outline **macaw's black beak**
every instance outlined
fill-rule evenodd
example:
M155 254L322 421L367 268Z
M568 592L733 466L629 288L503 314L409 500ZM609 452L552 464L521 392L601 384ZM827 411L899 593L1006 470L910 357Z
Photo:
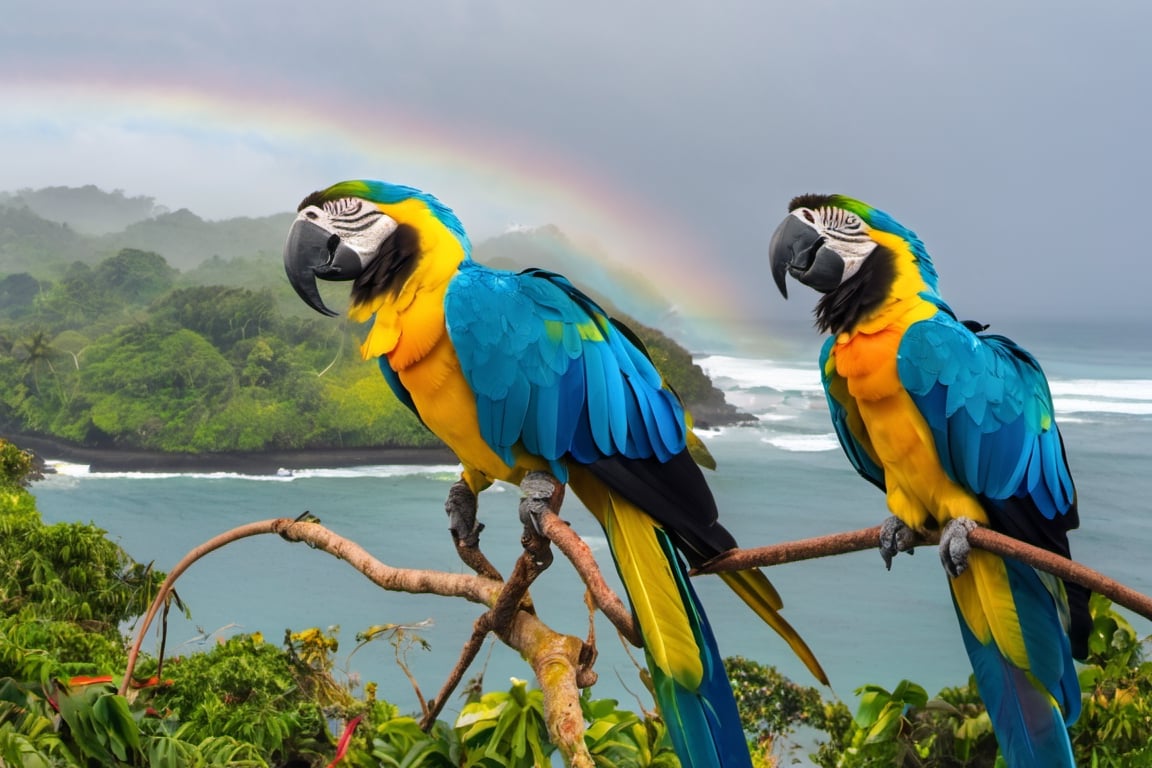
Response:
M327 316L337 316L338 313L328 308L322 300L316 282L317 278L332 281L353 280L363 272L361 259L356 251L343 243L338 236L307 220L299 219L293 225L289 233L284 252L285 270L291 284L298 294L310 307Z
M824 237L812 226L794 215L789 215L775 230L770 243L770 266L773 277L782 295L787 299L786 274L790 274L800 282L822 293L827 293L840 286L845 264L840 255L826 246Z

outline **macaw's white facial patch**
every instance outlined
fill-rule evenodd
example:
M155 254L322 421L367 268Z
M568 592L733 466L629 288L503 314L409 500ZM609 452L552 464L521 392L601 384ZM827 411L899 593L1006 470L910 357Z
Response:
M357 198L348 197L326 202L321 206L308 206L300 211L297 218L309 221L336 235L343 244L355 250L365 267L376 255L382 243L396 231L398 223L370 202Z
M840 284L851 278L860 268L864 261L876 249L877 244L869 235L869 228L855 213L839 208L827 206L816 209L801 208L791 213L817 229L825 239L825 246L835 252L845 262Z

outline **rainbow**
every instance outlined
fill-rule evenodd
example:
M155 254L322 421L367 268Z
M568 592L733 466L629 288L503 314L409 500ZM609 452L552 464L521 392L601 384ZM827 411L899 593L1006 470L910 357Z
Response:
M320 99L302 106L298 97L266 88L247 91L232 84L218 89L165 83L45 80L1 84L0 144L17 145L32 134L84 141L89 152L118 152L117 164L132 165L131 141L101 148L101 135L160 137L176 146L169 183L195 183L178 158L180 145L208 146L261 158L270 173L287 173L300 184L283 199L271 199L258 178L236 179L231 188L261 189L257 203L272 206L227 215L260 215L291 210L305 193L345 178L373 177L405 183L431 191L454 208L476 241L516 226L555 224L583 250L646 277L689 324L733 317L732 297L739 295L719 271L707 268L709 247L697 233L648 204L617 179L584 165L553 148L532 146L519 135L512 140L470 133L425 119L413 111ZM109 189L108 180L68 178L69 163L63 161L26 186L95 184ZM168 203L156 189L132 189L114 180L113 187ZM215 184L233 169L223 167L216 173L200 170L200 184ZM575 265L567 273L579 284L581 272ZM626 297L609 297L627 308ZM158 179L166 169L153 169Z

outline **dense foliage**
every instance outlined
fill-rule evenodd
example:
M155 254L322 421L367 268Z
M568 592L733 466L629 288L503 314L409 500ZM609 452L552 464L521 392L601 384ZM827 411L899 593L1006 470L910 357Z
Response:
M1003 765L988 714L979 697L973 676L965 685L944 689L931 699L923 687L905 679L890 691L878 685L867 685L856 691L859 701L854 719L844 722L845 728L827 728L831 740L821 745L814 759L823 768L920 768L979 768ZM1093 595L1089 606L1094 623L1088 659L1078 667L1083 697L1083 712L1069 731L1077 764L1099 768L1140 768L1152 765L1152 663L1143 659L1150 639L1140 640L1132 627L1102 595Z

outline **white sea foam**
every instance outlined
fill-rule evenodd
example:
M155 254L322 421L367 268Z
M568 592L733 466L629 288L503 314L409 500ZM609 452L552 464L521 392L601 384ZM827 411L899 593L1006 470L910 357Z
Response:
M48 471L55 474L63 476L83 476L89 474L89 466L57 460L45 460L45 466Z
M711 354L696 361L722 390L768 388L781 392L800 393L822 393L822 385L816 365L806 366L784 363L766 359L742 358Z
M382 477L398 477L427 475L431 476L446 475L457 476L462 468L458 465L371 465L347 468L317 469L300 469L292 470L292 479L317 478Z
M160 480L178 478L218 480L241 480L261 482L290 482L312 478L382 478L416 476L441 476L452 479L460 473L460 465L373 465L343 468L282 470L275 474L248 474L228 472L175 472L169 471L155 472L131 471L91 472L90 466L46 459L45 464L60 477L109 480L118 479L147 480Z
M1054 397L1086 396L1112 400L1152 401L1152 379L1067 379L1050 381L1050 389Z
M1147 416L1152 414L1152 379L1069 379L1051 381L1050 386L1057 414L1074 413L1102 413Z
M783 413L773 411L769 412L758 413L754 414L760 422L774 423L794 421L798 418L798 413Z
M1145 416L1152 415L1152 401L1127 401L1101 400L1073 397L1054 398L1054 404L1057 414L1080 413L1103 413L1137 415Z
M822 434L802 434L774 435L761 438L761 442L769 444L782 450L793 452L817 452L839 450L840 446L837 436L833 433L824 433Z

